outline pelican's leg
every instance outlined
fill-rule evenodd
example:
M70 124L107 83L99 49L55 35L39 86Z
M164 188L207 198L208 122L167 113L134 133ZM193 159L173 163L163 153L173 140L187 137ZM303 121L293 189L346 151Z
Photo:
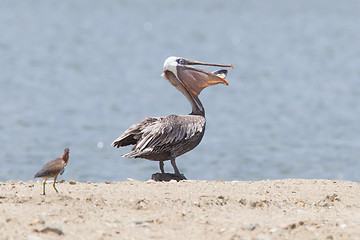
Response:
M159 161L159 165L160 167L161 173L164 173L164 162L163 161Z
M171 161L171 165L173 166L175 173L175 175L180 176L181 176L181 175L177 167L175 162L175 158L172 158Z
M43 195L45 195L45 190L46 180L48 179L45 179L43 183Z
M58 191L55 186L56 181L57 177L56 175L54 178L54 181L53 186L56 192L58 193Z

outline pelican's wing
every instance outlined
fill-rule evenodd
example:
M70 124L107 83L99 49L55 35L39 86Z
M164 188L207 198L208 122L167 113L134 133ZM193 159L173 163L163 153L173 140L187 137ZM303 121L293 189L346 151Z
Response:
M123 156L130 158L145 152L150 152L156 147L158 147L177 143L191 138L197 134L202 132L204 128L205 124L205 118L201 116L191 115L186 115L180 116L174 115L170 115L170 116L153 121L141 130L141 137L130 153Z
M152 123L157 122L161 120L163 118L157 117L149 117L133 125L128 129L119 137L115 140L114 141L111 145L118 148L121 146L124 146L137 144L138 140L140 139L142 135L142 131L148 126L154 124Z

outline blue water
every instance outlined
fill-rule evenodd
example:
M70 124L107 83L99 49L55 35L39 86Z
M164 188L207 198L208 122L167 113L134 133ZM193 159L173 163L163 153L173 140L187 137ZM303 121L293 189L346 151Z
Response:
M130 178L146 180L158 170L158 163L140 159L125 159L120 156L128 152L131 148L114 149L109 144L132 124L148 116L161 116L190 113L191 108L184 96L160 76L164 60L173 55L196 60L235 65L235 70L229 70L228 78L229 86L219 85L205 89L200 96L206 110L207 128L203 141L197 148L177 159L178 168L190 179L254 180L288 178L324 178L360 181L360 30L359 1L340 2L335 0L303 1L113 1L69 1L4 0L0 2L0 132L0 181L13 180L30 180L45 162L61 156L65 147L70 147L70 160L64 175L60 179L83 181L120 181ZM170 164L165 162L166 171L172 171Z

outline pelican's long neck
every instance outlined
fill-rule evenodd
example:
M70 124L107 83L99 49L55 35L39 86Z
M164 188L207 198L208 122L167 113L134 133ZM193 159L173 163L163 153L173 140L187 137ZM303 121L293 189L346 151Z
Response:
M184 87L186 89L185 94L182 90L181 92L183 93L190 103L192 107L192 110L191 115L200 115L204 117L205 117L205 110L200 100L197 96L194 96Z
M200 115L204 117L205 117L205 110L199 98L196 96L190 93L190 92L184 84L180 81L178 79L171 71L165 71L164 74L165 75L164 77L168 79L172 84L174 86L185 96L190 103L192 107L192 112L189 114L194 115Z

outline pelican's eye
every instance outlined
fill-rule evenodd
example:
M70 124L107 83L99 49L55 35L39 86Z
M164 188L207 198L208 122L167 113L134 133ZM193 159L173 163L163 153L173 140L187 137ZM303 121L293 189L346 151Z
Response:
M177 58L177 62L181 65L185 65L185 60L183 58L179 58L178 60Z

